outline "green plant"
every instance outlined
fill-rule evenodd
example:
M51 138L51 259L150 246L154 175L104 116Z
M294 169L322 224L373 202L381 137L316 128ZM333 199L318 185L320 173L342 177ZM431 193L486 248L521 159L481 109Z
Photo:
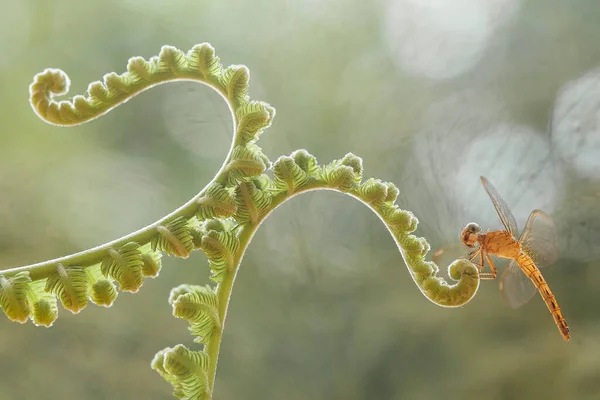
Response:
M125 74L106 74L103 81L91 83L85 96L78 95L67 101L54 101L54 96L66 94L70 81L62 70L48 69L36 75L30 87L30 103L39 117L49 123L62 126L83 124L100 116L145 90L162 83L179 80L191 80L205 84L221 95L230 109L233 120L233 138L231 147L222 166L210 183L188 202L158 221L124 237L82 252L32 265L0 271L0 305L9 319L23 323L30 319L37 325L51 326L57 317L57 299L70 311L78 314L90 301L109 307L117 297L118 289L137 293L146 277L155 277L160 272L162 254L186 258L196 249L204 251L209 261L211 285L181 285L172 290L169 299L174 315L189 322L189 331L204 349L192 350L180 345L159 351L152 362L152 367L175 388L175 397L189 399L211 399L222 333L234 280L245 251L259 226L275 208L294 196L312 190L331 190L349 195L370 208L386 226L400 251L414 281L426 297L440 306L455 307L467 303L476 293L479 283L477 268L467 260L457 260L449 266L449 274L457 283L450 285L437 275L439 270L435 263L423 260L430 247L425 239L414 236L418 221L411 212L400 209L395 203L399 191L394 184L371 178L363 181L362 159L350 153L323 166L305 150L298 150L271 162L256 143L261 133L271 125L276 110L265 102L249 100L248 91L249 72L244 65L222 67L211 46L205 43L194 46L188 53L164 45L159 55L147 61L139 57L130 58Z

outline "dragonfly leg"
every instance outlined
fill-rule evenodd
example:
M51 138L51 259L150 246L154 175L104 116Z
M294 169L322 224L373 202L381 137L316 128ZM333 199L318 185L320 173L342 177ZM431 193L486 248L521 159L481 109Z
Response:
M497 270L494 263L490 257L488 253L485 253L485 258L487 261L490 268L490 272L488 273L482 273L480 269L480 271L479 278L483 280L491 280L496 279L497 274Z

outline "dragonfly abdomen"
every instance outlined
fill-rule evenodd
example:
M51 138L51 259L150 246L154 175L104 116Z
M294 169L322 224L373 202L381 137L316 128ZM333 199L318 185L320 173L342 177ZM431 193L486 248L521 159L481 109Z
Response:
M521 253L516 260L522 270L531 280L538 290L552 315L561 334L565 340L570 340L570 331L568 326L557 303L556 299L549 286L532 259L526 253Z

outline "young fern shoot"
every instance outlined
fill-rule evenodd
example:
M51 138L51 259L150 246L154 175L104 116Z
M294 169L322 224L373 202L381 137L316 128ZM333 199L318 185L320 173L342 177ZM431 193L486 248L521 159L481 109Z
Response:
M396 204L398 190L394 184L371 178L363 181L362 159L351 154L322 166L307 150L298 150L287 156L282 156L272 163L256 143L262 132L270 126L276 110L264 102L251 100L248 95L249 70L242 65L222 66L211 45L203 42L185 53L171 46L163 46L159 55L146 60L140 57L130 58L125 74L105 74L103 81L90 84L86 93L68 100L56 101L55 96L66 94L71 82L62 70L47 69L35 76L30 88L30 102L35 113L47 123L63 126L79 125L97 118L141 92L159 84L181 80L200 82L212 88L226 101L233 119L233 141L222 166L205 188L181 207L152 224L116 240L79 253L30 265L0 271L0 305L9 319L23 323L30 319L35 325L51 326L57 316L57 299L70 311L77 314L90 302L109 307L117 297L118 289L135 293L141 288L145 277L157 277L161 268L161 256L166 255L187 258L194 249L206 253L212 283L208 285L185 284L172 289L169 299L175 317L188 321L190 334L204 347L195 350L179 345L159 351L151 362L152 367L174 387L174 395L181 399L211 399L224 323L234 280L245 251L263 220L280 205L294 196L313 190L331 190L351 196L370 208L384 224L394 240L413 280L424 295L435 304L446 307L457 307L465 304L475 295L479 284L477 268L467 260L456 260L449 267L449 274L457 283L449 284L438 275L438 265L424 259L430 247L425 239L414 236L418 221L411 212L400 209ZM272 171L273 179L267 175L266 171Z

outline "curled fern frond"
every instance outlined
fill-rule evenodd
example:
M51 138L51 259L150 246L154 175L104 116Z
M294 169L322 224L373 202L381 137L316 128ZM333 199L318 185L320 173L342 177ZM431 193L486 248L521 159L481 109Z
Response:
M7 316L10 320L21 323L26 323L31 314L31 308L29 300L29 295L31 280L28 271L23 271L9 278L0 275L0 305Z
M304 149L300 149L295 151L290 155L298 166L311 177L317 176L319 169L317 160L314 156Z
M210 339L215 329L220 329L221 324L218 312L218 299L215 290L209 286L186 285L182 285L171 290L170 301L173 307L173 315L178 318L182 318L190 323L189 329L191 334L196 337L195 341L199 343L207 343Z
M157 353L152 361L151 366L156 371L166 380L174 386L174 394L178 399L201 400L206 400L210 399L210 390L208 384L208 371L209 357L205 352L188 350L184 345L178 345L173 348L167 348Z
M236 131L236 136L237 144L244 145L255 142L263 131L270 126L275 115L275 109L266 103L258 101L252 101L237 109L236 114L236 120L238 121Z
M253 179L239 183L235 191L235 199L238 212L234 215L234 219L240 224L249 222L254 225L256 225L261 217L265 214L271 205L272 197L271 193L266 189L261 188L261 186L266 186L262 180L256 179Z
M247 93L250 76L248 68L243 65L229 65L223 72L220 78L220 84L225 90L225 95L229 102L233 107L234 110L248 102L248 97Z
M399 194L399 190L393 183L387 182L385 184L387 187L387 195L385 201L391 204L392 204L396 201Z
M142 256L143 265L142 266L142 275L145 277L149 277L153 278L158 276L161 269L161 262L162 254L158 252L153 252L149 253L144 253Z
M402 210L396 205L390 205L384 204L380 210L382 217L386 223L392 230L395 234L402 234L414 232L417 228L418 222L417 218L410 211Z
M388 187L385 183L378 179L370 178L361 184L356 190L358 196L364 201L374 206L380 205L386 201L388 197Z
M32 320L35 325L48 327L52 326L58 315L57 300L54 295L45 291L45 281L41 280L31 282L30 287L29 298L30 302L33 306Z
M335 163L323 167L320 175L322 180L326 183L328 187L342 191L347 192L351 190L355 184L356 178L353 168L343 165L339 165L339 163Z
M30 88L30 103L35 113L42 119L49 123L62 126L82 124L99 117L143 91L157 84L179 79L191 79L200 81L214 87L229 99L239 103L246 99L248 72L239 66L233 66L224 72L213 49L207 42L195 46L186 54L171 46L163 46L159 55L147 61L140 57L134 57L129 60L126 72L120 75L113 73L105 74L103 82L97 81L89 85L85 96L77 95L71 101L65 100L58 102L53 97L67 94L71 81L63 71L56 69L47 69L35 76Z
M291 156L280 156L273 164L274 181L276 189L287 191L288 195L292 194L307 183L312 176L299 166Z
M75 314L80 312L87 305L89 289L88 280L88 276L84 268L76 266L70 266L66 267L59 263L56 268L55 272L50 275L46 281L45 290L54 294L59 298L64 308L69 310Z
M106 277L110 277L114 279L119 283L121 290L136 293L143 284L142 267L143 265L142 254L139 249L140 245L135 242L131 242L124 245L117 250L113 249L109 250L108 255L102 262L100 268L101 273Z
M95 304L100 306L109 307L113 304L116 299L118 295L117 289L113 282L107 279L100 279L93 284L91 290L91 294L90 298Z
M232 150L230 159L231 159L226 168L228 184L231 185L243 180L263 174L270 166L270 162L269 160L259 147L253 144L249 144L245 146L237 146Z
M362 181L363 169L363 163L362 158L355 155L351 153L347 153L340 161L340 165L344 165L352 168L355 176L354 184L358 184Z
M198 206L198 210L196 213L197 219L202 220L212 218L227 218L232 216L236 211L235 200L233 195L230 190L216 182L214 182L209 186L204 195L197 200Z
M226 274L234 271L235 267L235 255L239 247L239 240L235 233L230 231L222 232L211 230L206 233L202 238L201 248L205 253L209 260L210 267L212 272L211 279L216 282L220 282Z
M188 258L194 247L194 240L187 219L183 217L178 217L166 225L157 227L158 235L154 237L151 244L153 251L164 251L169 254L184 258Z

